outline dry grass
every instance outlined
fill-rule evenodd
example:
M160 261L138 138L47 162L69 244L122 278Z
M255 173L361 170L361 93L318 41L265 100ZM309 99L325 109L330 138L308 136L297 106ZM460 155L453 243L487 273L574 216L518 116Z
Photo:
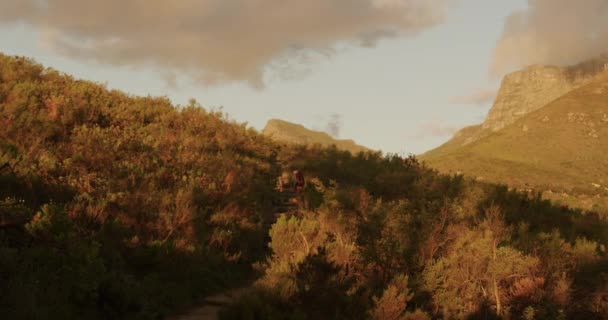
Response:
M606 195L608 191L608 159L605 154L608 149L608 72L604 72L590 83L565 95L542 108L527 115L511 125L480 140L460 148L443 146L420 157L429 165L445 172L459 172L488 181L505 183L515 187L534 187L545 190L564 191L575 194L598 195Z

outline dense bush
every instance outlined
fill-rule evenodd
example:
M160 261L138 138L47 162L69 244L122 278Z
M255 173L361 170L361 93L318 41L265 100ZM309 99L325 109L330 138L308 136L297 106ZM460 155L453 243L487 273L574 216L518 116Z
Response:
M457 318L552 319L567 318L606 319L606 284L608 255L606 251L608 223L597 214L555 206L535 195L510 191L506 187L479 183L460 176L441 176L415 160L372 154L351 155L334 149L289 149L295 167L304 168L323 201L312 210L305 208L279 219L270 230L272 255L260 268L264 274L257 282L254 291L224 315L224 319L247 319L243 314L254 315L248 319L265 319L266 315L292 309L291 317L334 319L404 319Z
M132 97L90 82L78 81L25 59L0 56L0 229L0 311L12 318L55 318L59 319L104 318L158 318L193 302L199 296L224 286L232 279L245 278L249 264L265 256L265 240L275 195L271 186L277 170L273 155L277 147L246 127L229 121L223 113L206 111L193 101L189 106L173 107L167 99Z

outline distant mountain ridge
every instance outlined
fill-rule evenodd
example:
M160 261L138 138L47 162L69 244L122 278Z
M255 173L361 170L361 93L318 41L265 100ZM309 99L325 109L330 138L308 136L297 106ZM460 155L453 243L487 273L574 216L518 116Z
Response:
M369 148L359 145L354 140L342 140L336 139L324 132L311 130L301 125L278 119L271 119L267 124L263 130L263 135L271 138L277 141L291 144L312 145L318 144L324 146L330 146L334 145L339 149L355 153L371 151Z

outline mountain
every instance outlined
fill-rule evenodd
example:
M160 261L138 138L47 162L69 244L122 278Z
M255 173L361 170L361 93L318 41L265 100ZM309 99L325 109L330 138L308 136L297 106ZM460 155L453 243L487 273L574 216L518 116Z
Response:
M507 75L503 80L495 102L483 123L479 125L466 127L455 134L453 138L441 146L428 152L423 156L433 158L437 157L483 138L508 126L527 114L543 107L554 100L567 93L586 84L608 67L608 56L603 56L572 66L564 67L540 65L534 65Z
M496 103L486 121L480 126L465 129L454 137L451 142L421 156L426 163L444 172L458 172L489 181L505 183L514 187L530 186L553 191L597 196L608 195L608 138L608 70L595 75L575 73L570 82L564 82L563 72L553 68L542 76L535 67L506 77ZM540 108L536 108L539 104L568 89L568 83L575 88ZM513 88L504 87L518 83L518 78L520 85ZM548 97L540 97L544 91ZM531 73L536 80L532 82ZM473 130L474 134L470 135L469 130ZM509 95L514 99L509 102ZM545 78L544 83L538 79ZM524 84L532 86L524 88Z
M263 135L271 138L276 141L283 142L290 144L311 145L315 145L330 146L335 145L338 149L348 151L355 154L361 152L366 152L372 150L357 144L352 140L339 140L334 138L327 133L308 129L301 125L277 119L273 119L268 122L263 131Z

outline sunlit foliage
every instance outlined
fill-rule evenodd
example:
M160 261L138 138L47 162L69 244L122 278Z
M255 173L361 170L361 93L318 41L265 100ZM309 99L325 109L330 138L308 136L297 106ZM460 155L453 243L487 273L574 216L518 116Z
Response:
M245 125L234 123L224 113L206 110L194 101L187 106L172 106L166 98L132 97L90 82L78 81L25 59L0 56L0 313L6 319L159 319L192 305L202 296L230 285L242 285L257 276L248 294L221 315L225 319L506 319L605 319L608 312L608 223L600 215L556 206L538 196L510 191L507 187L480 183L461 176L440 175L413 157L405 158L377 153L350 154L333 148L284 146L273 143ZM294 208L277 213L281 196L274 188L277 176L294 168L304 172L307 183Z

